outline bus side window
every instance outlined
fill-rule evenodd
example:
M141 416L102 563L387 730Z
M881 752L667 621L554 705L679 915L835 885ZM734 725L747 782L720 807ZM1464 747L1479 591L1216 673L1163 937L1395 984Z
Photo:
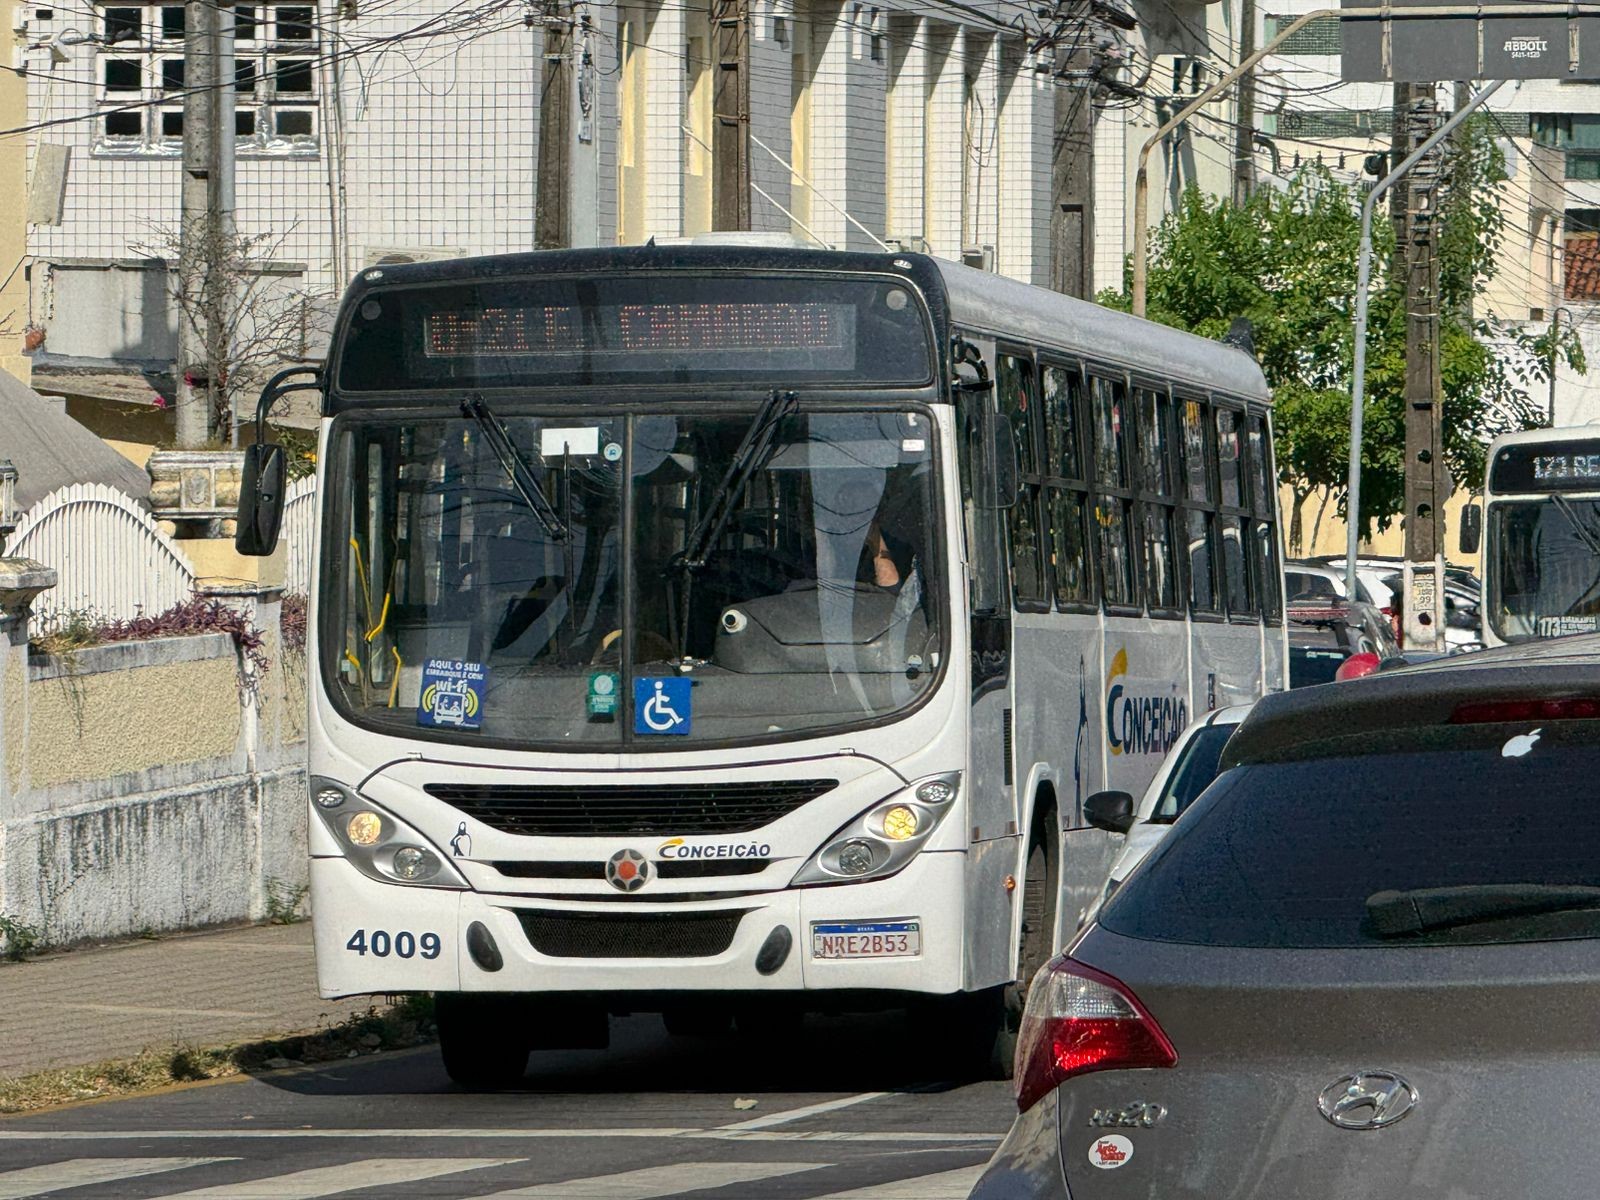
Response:
M1011 573L1016 603L1020 609L1048 607L1040 515L1041 491L1038 403L1032 363L1027 358L1002 354L998 363L998 401L1002 418L1010 421L1017 450L1020 484L1015 504L1007 513L1010 536Z
M1187 548L1190 608L1192 612L1208 614L1220 611L1213 536L1214 506L1211 460L1211 440L1208 434L1209 407L1199 400L1180 400L1181 454L1183 465L1183 534Z
M1263 616L1271 624L1282 620L1282 597L1280 591L1279 535L1277 526L1276 483L1271 442L1264 416L1258 413L1248 415L1248 447L1250 462L1253 558L1257 591Z
M1094 506L1103 594L1107 607L1132 608L1139 605L1132 544L1132 491L1129 485L1126 444L1130 422L1124 381L1091 376L1091 394L1096 492Z
M1174 612L1179 606L1173 535L1176 499L1176 457L1173 443L1170 395L1141 387L1135 391L1139 505L1139 540L1141 544L1146 602L1152 611Z
M993 391L958 391L956 397L958 427L961 432L958 451L963 510L966 518L967 554L971 575L970 605L974 615L1008 615L1011 603L1007 592L1003 524L1005 513L977 499L992 495L992 465L989 460L990 421L1001 419L992 409L995 401Z
M1249 616L1255 613L1249 569L1247 565L1248 549L1245 528L1247 521L1244 469L1243 436L1240 427L1243 416L1236 410L1218 407L1214 409L1219 485L1219 513L1217 524L1223 559L1227 606L1229 616Z
M1056 605L1063 607L1092 605L1095 601L1087 525L1089 509L1089 487L1083 459L1081 435L1081 376L1077 370L1047 365L1042 370L1044 414L1047 433L1047 456L1044 471L1050 533L1050 548Z

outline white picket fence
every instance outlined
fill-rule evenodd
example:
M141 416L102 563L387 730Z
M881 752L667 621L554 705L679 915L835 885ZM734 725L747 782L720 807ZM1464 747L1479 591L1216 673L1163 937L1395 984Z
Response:
M287 490L281 536L286 544L285 593L310 594L317 515L316 476L307 476L290 484Z
M34 616L45 619L59 611L88 609L105 618L124 619L159 613L191 596L196 572L189 560L146 511L120 491L99 483L73 484L53 492L26 511L6 545L6 554L34 559L58 571L58 585L35 601Z

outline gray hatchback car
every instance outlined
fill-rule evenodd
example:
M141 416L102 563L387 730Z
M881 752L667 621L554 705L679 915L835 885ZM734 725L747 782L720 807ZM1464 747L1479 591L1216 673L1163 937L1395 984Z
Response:
M1600 1186L1600 1142L1587 1127L1600 1106L1600 671L1594 658L1568 657L1418 669L1264 697L1227 744L1221 774L1077 940L1033 981L1018 1045L1016 1080L1020 1116L972 1195L983 1200L1167 1198L1281 1200L1360 1195L1426 1200L1592 1199Z

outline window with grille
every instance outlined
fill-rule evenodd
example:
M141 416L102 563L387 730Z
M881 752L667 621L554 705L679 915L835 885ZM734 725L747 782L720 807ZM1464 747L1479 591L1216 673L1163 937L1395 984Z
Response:
M100 46L97 74L101 110L93 153L108 157L180 156L182 151L185 68L183 53L185 10L181 3L99 6ZM234 128L237 152L243 157L317 154L319 134L318 104L319 20L314 4L259 2L235 6Z

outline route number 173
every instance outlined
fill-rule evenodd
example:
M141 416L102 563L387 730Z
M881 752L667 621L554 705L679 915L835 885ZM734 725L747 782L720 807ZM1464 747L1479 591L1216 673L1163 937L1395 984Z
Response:
M438 958L442 948L442 941L439 934L432 932L417 934L408 931L390 932L383 930L367 931L363 929L357 929L346 944L346 949L364 957L369 953L378 958L387 958L392 954L402 959L409 959L419 954L423 959L430 960Z

